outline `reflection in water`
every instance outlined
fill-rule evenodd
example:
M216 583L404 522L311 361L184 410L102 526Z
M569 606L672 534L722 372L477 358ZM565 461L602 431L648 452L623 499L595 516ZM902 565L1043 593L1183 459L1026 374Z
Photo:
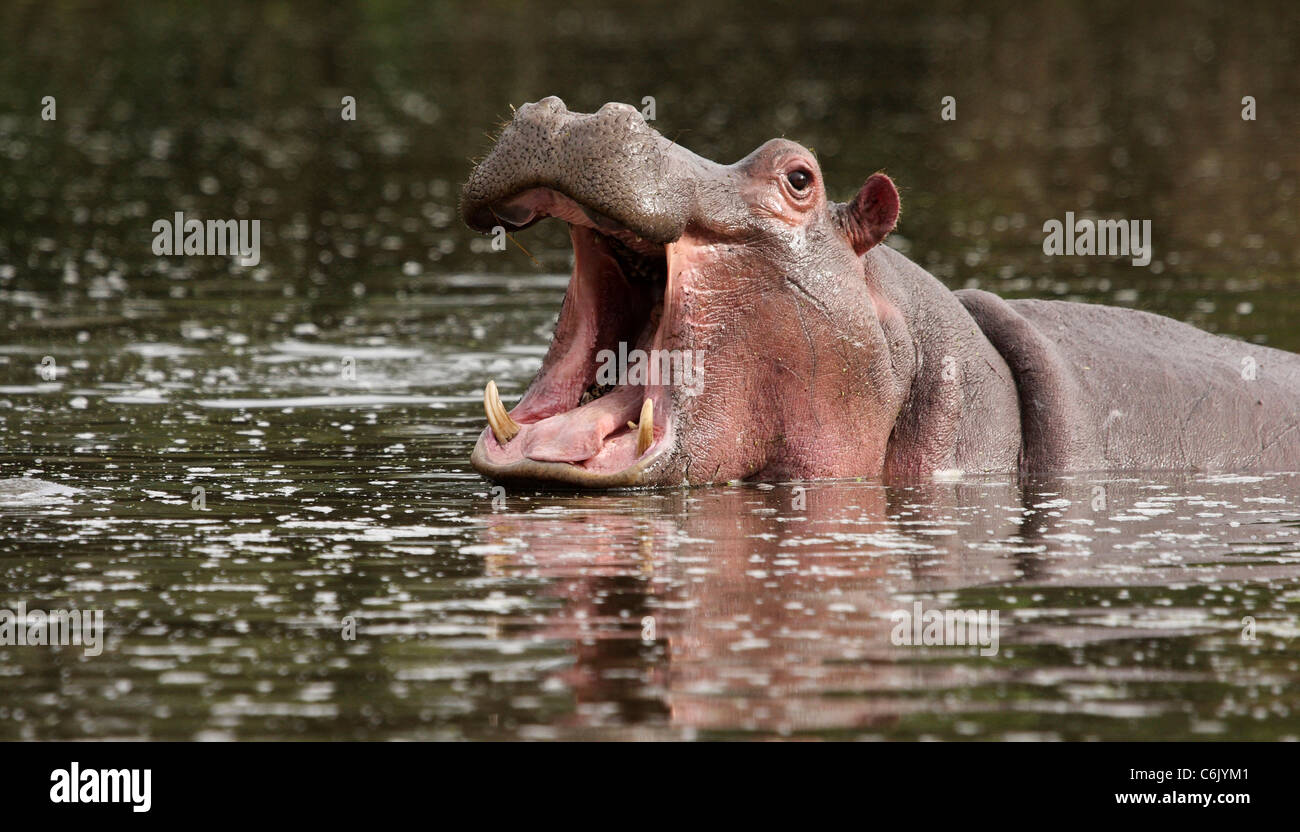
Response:
M508 493L504 505L460 462L473 427L448 431L441 411L400 406L278 407L244 413L163 403L91 406L73 428L86 435L70 453L7 454L5 463L32 479L77 482L78 494L0 486L0 607L103 609L108 633L102 655L88 658L71 648L0 647L0 735L7 737L462 737L497 738L807 736L840 737L1295 737L1300 626L1300 490L1294 476L1087 476L1022 483L997 478L890 488L871 483L833 482L597 495ZM892 613L920 601L929 609L997 610L1000 651L983 658L976 647L893 645ZM117 429L102 416L123 409L187 442L159 455L139 428ZM195 509L194 487L205 488L206 507Z
M1275 498L1247 497L1242 507L1218 498L1224 485L1208 480L1171 482L1082 478L1029 484L995 480L894 490L866 484L813 484L798 488L734 488L670 494L648 500L624 497L550 499L544 507L492 516L485 531L491 574L548 579L545 595L561 598L563 607L527 632L570 643L574 664L555 675L575 692L574 730L664 722L688 732L925 734L943 710L942 733L987 734L1017 726L1047 736L1086 736L1093 720L1185 718L1186 704L1159 692L1232 682L1232 656L1200 665L1157 655L1127 668L1143 639L1174 633L1230 654L1241 650L1241 617L1212 604L1226 583L1297 580L1296 511L1273 509ZM1000 609L1001 656L985 660L974 647L914 648L891 644L891 614L916 600L938 607ZM1265 629L1284 636L1296 627L1294 614L1279 620L1249 604ZM1207 717L1192 730L1220 731L1223 724ZM1039 690L1008 699L1007 689ZM1181 586L1165 594L1172 572ZM1240 518L1224 529L1225 510Z

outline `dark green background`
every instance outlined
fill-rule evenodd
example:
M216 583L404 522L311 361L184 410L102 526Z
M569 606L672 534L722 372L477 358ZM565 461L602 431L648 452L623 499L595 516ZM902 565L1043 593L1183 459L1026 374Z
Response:
M1294 3L749 3L623 4L330 2L326 3L86 3L10 1L0 9L0 258L16 268L0 289L17 286L61 294L58 274L92 250L136 277L154 274L149 223L180 209L197 216L262 219L265 277L257 291L276 292L283 282L326 298L358 282L385 286L407 260L431 270L527 271L536 267L517 251L503 258L480 256L454 214L458 187L512 106L556 93L575 111L655 96L659 130L709 158L732 162L772 136L784 135L816 148L834 196L846 199L869 173L885 168L903 189L903 221L893 242L953 286L976 284L1010 294L1079 297L1147 308L1241 337L1294 349L1300 257L1300 15ZM1066 211L1153 221L1154 266L1138 270L1122 258L1045 258L1041 223ZM555 228L533 239L547 270L565 270L567 242ZM200 261L186 267L212 279L227 271L225 261ZM58 122L38 120L43 95L58 98ZM343 94L358 100L357 122L338 118ZM941 121L940 100L956 97L958 119ZM1257 98L1258 120L1240 118L1244 95ZM233 290L215 278L193 287L199 294ZM133 292L161 291L158 284L136 279Z

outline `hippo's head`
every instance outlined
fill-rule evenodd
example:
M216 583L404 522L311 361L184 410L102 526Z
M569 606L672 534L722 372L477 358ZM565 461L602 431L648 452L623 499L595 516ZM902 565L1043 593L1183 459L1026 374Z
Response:
M724 166L699 157L655 132L632 106L610 103L593 114L570 113L557 97L521 107L463 189L463 219L474 229L515 231L550 216L569 224L575 265L552 342L539 373L509 415L489 381L485 403L489 422L472 453L474 467L492 479L603 487L879 474L903 395L880 314L881 300L864 277L864 254L893 229L899 211L898 191L883 173L871 176L850 204L829 203L816 157L797 143L775 138L735 164Z

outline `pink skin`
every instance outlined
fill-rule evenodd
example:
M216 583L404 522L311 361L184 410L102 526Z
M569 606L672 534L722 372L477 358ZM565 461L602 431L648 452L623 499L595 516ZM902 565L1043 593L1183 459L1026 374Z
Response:
M707 229L670 244L675 279L680 284L683 337L693 349L707 355L704 393L697 399L684 442L690 480L713 482L750 478L767 480L843 476L848 472L879 473L883 468L889 434L904 391L889 381L891 370L875 301L864 279L859 256L844 229L875 223L857 234L863 240L879 241L898 217L896 191L884 175L873 177L863 191L894 193L893 210L837 222L830 212L817 162L807 150L791 142L774 140L737 165L745 179L740 191L749 214L744 228ZM791 173L811 177L803 190L791 185Z
M575 253L574 271L554 339L540 373L511 415L522 429L504 446L486 429L476 450L476 465L496 473L513 466L530 474L561 475L583 485L595 476L637 478L622 484L724 481L748 477L777 478L840 476L848 472L881 472L890 431L904 391L887 379L892 371L872 291L864 281L860 255L886 235L897 217L897 194L887 176L872 177L857 200L834 213L827 201L817 162L807 150L792 142L773 140L733 167L744 210L707 222L693 222L679 238L663 247L666 267L660 306L650 289L628 283L596 227L645 253L657 248L552 189L531 189L503 203L498 214L519 227L546 215L569 222ZM594 377L596 352L615 348L619 339L643 350L687 350L704 357L703 390L691 397L672 385L624 386L580 407L577 401ZM633 428L646 397L654 400L655 442L639 457Z

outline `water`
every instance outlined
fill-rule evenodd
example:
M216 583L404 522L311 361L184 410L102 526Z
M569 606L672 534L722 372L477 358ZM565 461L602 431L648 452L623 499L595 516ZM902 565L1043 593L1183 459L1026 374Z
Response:
M564 289L568 246L555 228L519 236L530 252L492 253L455 220L456 188L508 106L559 92L575 109L656 95L661 130L700 152L729 161L782 132L815 147L840 197L881 166L903 185L904 224L892 242L953 286L1136 306L1258 343L1300 350L1297 115L1278 104L1300 93L1291 7L1124 22L1086 5L994 13L957 3L935 18L901 8L883 26L836 7L800 29L696 11L668 22L655 11L546 14L505 4L420 11L334 3L312 18L234 4L171 18L18 6L0 11L0 476L0 526L0 609L103 609L108 638L97 657L74 647L0 646L0 738L716 738L784 736L918 738L1300 738L1300 480L1297 475L1091 474L1027 481L981 477L908 488L848 481L592 495L492 491L466 461L482 422L481 385L492 376L512 403L540 363ZM1071 210L1154 219L1154 267L1041 256L1041 222ZM263 220L263 264L240 270L222 258L153 258L150 223L175 212ZM999 612L999 649L894 645L891 614L922 608ZM1262 101L1259 121L1240 121L1241 94ZM44 94L59 98L56 123L34 117ZM938 98L957 96L958 121L938 121ZM359 99L355 124L336 118L343 94Z

